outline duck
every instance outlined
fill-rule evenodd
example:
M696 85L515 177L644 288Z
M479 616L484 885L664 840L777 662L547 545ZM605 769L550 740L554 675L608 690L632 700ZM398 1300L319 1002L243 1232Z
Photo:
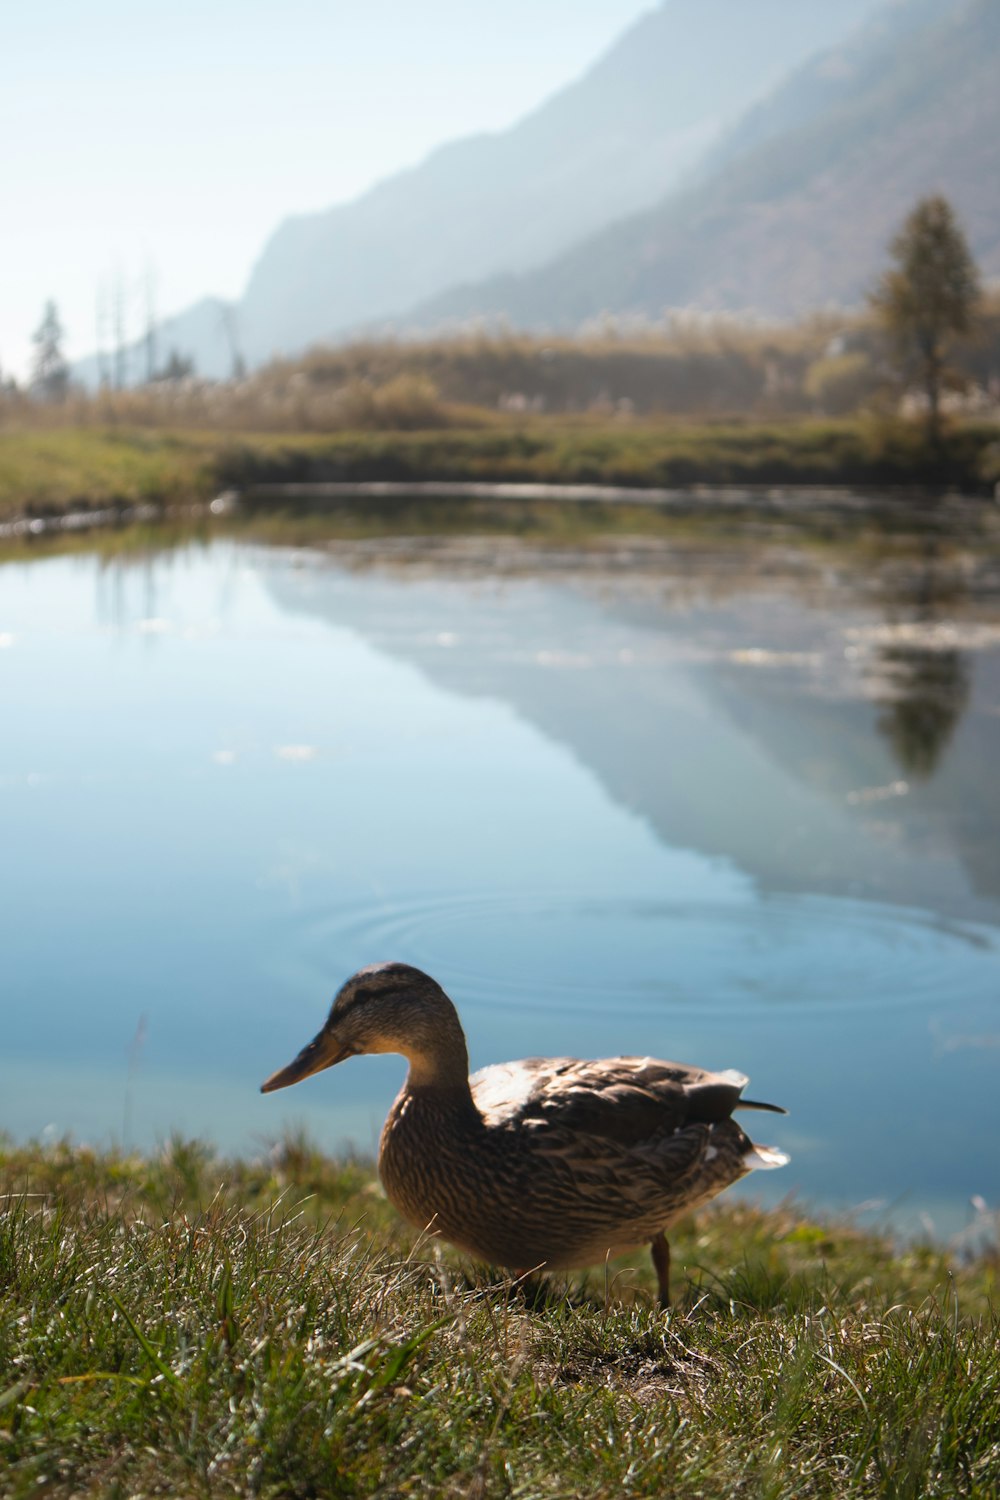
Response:
M630 1056L585 1060L569 1057L530 1058L488 1066L470 1076L467 1042L455 1005L439 984L422 970L401 962L382 962L359 969L338 990L324 1026L291 1062L267 1078L260 1091L271 1094L360 1054L397 1053L408 1061L408 1074L381 1131L377 1166L387 1199L416 1230L440 1237L474 1259L522 1278L541 1271L584 1268L648 1244L662 1307L670 1306L670 1251L666 1230L754 1169L778 1169L790 1160L782 1150L753 1142L732 1117L737 1109L786 1113L780 1106L743 1098L748 1078L733 1069L717 1072L670 1061Z

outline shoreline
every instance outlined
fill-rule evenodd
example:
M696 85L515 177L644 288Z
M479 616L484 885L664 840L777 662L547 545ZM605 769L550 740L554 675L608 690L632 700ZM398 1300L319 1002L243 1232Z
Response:
M533 508L577 509L585 514L645 512L669 518L828 524L847 521L870 525L903 523L941 532L1000 519L1000 509L974 495L958 491L936 492L901 486L872 493L850 485L697 485L667 488L525 482L376 480L259 483L220 492L214 498L179 502L117 502L78 506L42 514L27 512L0 521L0 540L15 540L167 522L175 518L206 520L276 514L346 516L361 514L384 521L404 518L409 507L468 502L468 522L482 521L482 505L502 508L490 511L491 518L515 521Z
M834 419L804 422L646 423L627 426L572 425L555 421L478 427L291 433L104 427L0 429L0 520L11 522L149 505L167 509L237 492L252 506L364 498L368 502L430 499L659 507L679 514L734 505L767 513L823 503L841 515L866 516L906 504L929 510L951 495L990 510L1000 478L1000 426L985 423L954 428L942 449L929 453L919 428Z

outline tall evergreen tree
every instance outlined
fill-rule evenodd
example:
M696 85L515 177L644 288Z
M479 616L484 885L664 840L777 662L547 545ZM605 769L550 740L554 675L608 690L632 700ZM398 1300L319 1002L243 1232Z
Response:
M928 435L934 443L939 439L941 397L947 370L947 354L953 340L972 331L980 290L978 270L951 204L942 196L931 196L917 203L889 248L894 264L884 273L870 300L878 318L891 338L899 366L907 378L918 377L926 399Z
M35 350L32 374L32 388L46 400L57 401L64 399L69 386L69 370L62 352L64 332L55 302L51 299L46 303L41 322L33 335Z

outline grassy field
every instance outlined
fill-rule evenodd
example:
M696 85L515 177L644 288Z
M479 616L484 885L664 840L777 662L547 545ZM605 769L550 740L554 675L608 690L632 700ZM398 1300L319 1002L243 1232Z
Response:
M994 424L967 424L954 429L941 453L929 455L918 427L861 418L772 422L667 423L647 421L616 425L591 420L494 418L486 425L417 431L374 431L325 434L222 433L117 427L45 427L0 429L0 517L61 512L83 505L202 502L224 489L266 482L381 479L537 481L648 486L813 484L868 486L950 484L985 495L1000 476L1000 434Z
M0 1147L0 1492L5 1496L257 1495L268 1496L994 1496L1000 1487L1000 1327L992 1305L1000 1259L995 1240L965 1254L926 1247L901 1251L846 1224L822 1224L798 1212L720 1206L679 1227L674 1238L678 1306L667 1315L655 1310L645 1257L527 1292L415 1237L394 1219L366 1165L326 1160L302 1140L287 1140L258 1162L221 1162L201 1145L176 1140L155 1158L141 1159L68 1147Z

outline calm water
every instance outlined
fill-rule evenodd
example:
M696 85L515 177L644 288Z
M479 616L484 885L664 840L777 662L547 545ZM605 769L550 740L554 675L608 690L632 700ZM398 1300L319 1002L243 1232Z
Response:
M540 554L506 542L428 546L416 558L342 544L323 554L220 540L122 563L82 554L0 566L0 825L4 872L0 1130L149 1146L175 1129L242 1150L260 1149L288 1123L303 1123L329 1147L348 1140L369 1151L404 1068L399 1059L360 1059L279 1096L260 1097L256 1085L315 1032L339 981L363 962L395 957L428 969L457 999L475 1063L534 1054L650 1053L749 1072L755 1095L784 1102L792 1113L759 1131L794 1154L789 1169L752 1180L749 1189L957 1230L974 1194L997 1206L1000 1036L1000 608L991 582L938 564L842 566L776 548Z

